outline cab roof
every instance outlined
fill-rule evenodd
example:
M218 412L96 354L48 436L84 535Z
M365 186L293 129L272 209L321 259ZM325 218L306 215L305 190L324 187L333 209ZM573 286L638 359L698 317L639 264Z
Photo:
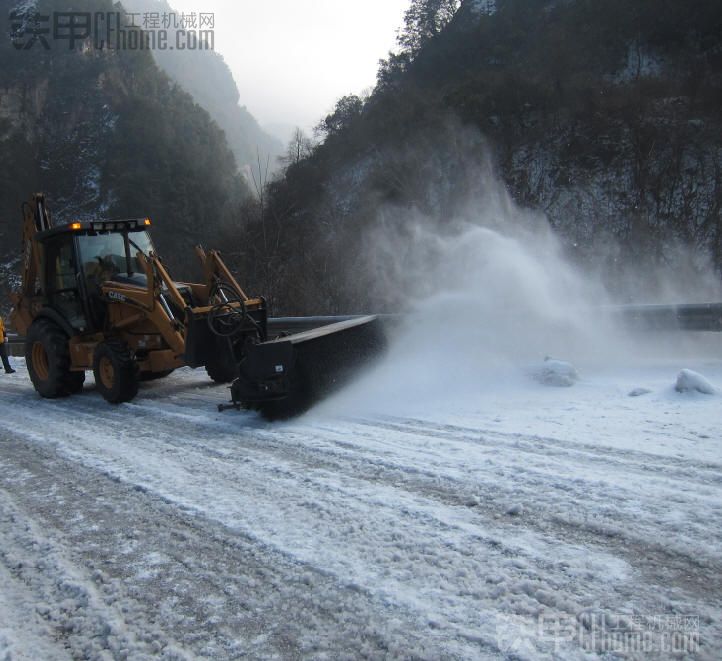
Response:
M36 240L43 242L55 236L67 234L76 234L91 235L101 232L112 232L119 233L140 231L149 229L152 223L149 218L135 218L133 219L103 220L81 221L76 221L62 225L56 226L44 231L37 233Z

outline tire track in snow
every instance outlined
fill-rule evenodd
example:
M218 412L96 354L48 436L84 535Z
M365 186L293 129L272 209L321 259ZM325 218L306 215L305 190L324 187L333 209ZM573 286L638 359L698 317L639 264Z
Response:
M498 483L494 489L482 494L485 500L491 500L492 506L502 510L508 505L509 499L520 498L530 500L541 487L551 491L557 501L561 495L569 504L569 508L574 507L579 500L590 500L590 486L588 482L572 477L565 479L558 475L560 465L552 464L546 473L533 472L528 466L515 465L513 460L506 464L513 474L503 474L504 480L514 487ZM204 454L213 453L217 443L217 437L212 447L206 442L199 444L192 444L186 436L188 422L197 418L201 421L198 431L204 436L221 430L228 431L228 424L216 421L208 422L202 417L192 415L185 411L181 413L151 409L142 404L130 404L135 412L145 412L145 417L154 416L160 414L164 420L162 426L171 431L175 429L176 433L163 441L187 452L190 443ZM624 521L614 521L607 515L591 514L586 517L586 522L576 517L565 522L557 517L560 523L567 523L570 529L581 529L585 531L586 536L584 541L589 542L591 533L598 534L607 546L609 537L625 537L625 528ZM286 441L289 435L287 431L280 435L276 429L267 434L268 425L253 427L252 434L242 431L240 433L245 449L251 446L266 452L290 454L291 450L286 442L279 443L279 439ZM323 461L331 468L335 467L329 463L329 452L327 446L308 457L309 443L299 443L296 447L292 460L318 465ZM493 482L499 478L498 467L502 460L495 456L492 471L478 471L476 483ZM232 435L224 451L216 453L218 459L227 459L232 455L240 440L234 425ZM463 482L447 479L452 488L445 491L450 492L452 501L458 499L459 484L464 492L474 498L475 492L467 485L465 489ZM356 474L359 468L370 462L377 470L380 462L376 459L357 455L353 470ZM626 519L630 522L626 527L627 536L636 547L640 547L640 537L633 535L634 528L631 523L636 513L632 512ZM97 422L97 409L90 403L85 413L93 427ZM398 460L389 462L392 468L407 473L411 467ZM687 554L694 563L697 559L697 552L690 554L689 549L681 548L671 555ZM411 435L410 443L414 444L413 451L424 452L424 448L417 448L415 444L418 435L424 435L422 430L416 436L405 430L405 435ZM347 455L342 462L336 460L335 465L336 470L342 471L349 460ZM133 434L137 437L146 434L144 430L146 425L145 420ZM605 492L600 499L604 505L608 505L609 495ZM697 523L698 529L706 527L709 521L703 519ZM436 449L427 451L430 456L437 456L441 453ZM557 473L552 484L549 484L549 472ZM655 552L670 552L667 547L658 547ZM477 437L471 437L471 441L474 446L479 445ZM264 438L260 442L254 439L252 435L260 435ZM621 513L617 508L612 514L618 519ZM119 420L127 419L127 415L119 413ZM111 409L110 416L116 415L116 409ZM492 442L485 443L496 451ZM440 435L438 440L450 441ZM381 428L385 428L386 423L380 423ZM451 442L457 441L457 437L452 437ZM183 438L175 442L173 437ZM432 464L435 472L439 467ZM368 421L365 426L374 425ZM308 435L310 431L304 430L304 434ZM80 413L76 409L76 416ZM513 449L517 449L515 442Z
M642 537L632 534L633 530L631 523L625 526L623 521L612 520L609 515L600 516L594 513L581 517L573 517L555 512L542 511L543 517L527 517L536 522L533 526L546 534L554 534L554 527L564 526L567 536L575 533L581 542L588 543L593 542L595 537L607 548L614 543L615 538L627 539L630 547L626 555L635 555L646 546L646 555L677 557L681 555L694 564L699 564L697 553L689 550L689 546L675 549L650 542ZM530 498L540 487L550 489L545 474L535 474L527 468L511 466L518 474L505 477L516 484L512 489L499 484L485 492L477 489L476 494L481 494L490 514L496 514L508 504L510 498ZM571 508L579 499L585 498L589 500L589 483L575 479L568 479L566 487L562 478L557 478L552 487L552 492L558 492L561 485ZM427 494L432 493L446 497L447 502L459 504L459 487L473 498L475 493L458 480L450 480L445 476L447 484L442 490L437 483L429 489L428 484L421 487ZM316 467L325 461L328 469L334 469L339 472L344 471L344 463L337 461L332 465L328 460L329 451L325 448L310 458L306 456L309 445L305 444L290 457L294 461L304 462ZM281 449L286 454L290 454L287 444L275 442L271 448L263 441L254 443L246 433L242 442L247 450L249 443L264 451L272 451L277 455ZM187 451L189 443L187 438L177 442L166 438L165 442ZM359 468L370 460L365 457L353 465L353 474L363 475ZM201 453L210 453L214 451L206 444L195 444L195 448L200 448ZM227 460L234 450L228 450L216 454L217 458ZM392 469L406 473L409 468L397 463L391 465ZM92 424L95 424L97 412L92 407L88 413ZM239 440L235 433L229 443L235 446ZM265 434L264 427L253 429L256 434ZM176 416L162 411L163 416L173 420ZM482 477L488 477L487 483L493 481L495 477L493 473ZM379 462L373 458L374 471L378 471ZM224 424L214 424L210 427L224 429ZM620 512L616 509L612 515L618 520ZM602 502L606 502L609 497L605 493L602 497ZM185 420L189 415L183 412L180 417ZM130 405L135 408L144 409L143 405ZM179 437L186 430L178 429ZM174 429L174 424L170 424L170 428ZM476 444L476 438L470 439ZM347 456L343 462L348 463ZM418 483L418 472L415 479ZM373 425L368 421L365 425ZM434 480L440 482L438 476ZM387 423L381 423L382 428ZM429 477L434 478L434 472ZM373 479L378 482L383 480Z
M138 622L131 628L111 589L103 595L97 584L98 574L92 575L69 560L67 547L50 539L46 530L15 502L17 486L33 476L26 470L22 480L12 479L13 468L3 461L3 479L0 483L0 571L4 600L13 602L14 609L3 617L3 624L12 623L12 630L6 643L9 658L76 658L97 659L110 652L117 658L133 657L142 660L155 658L160 646L171 649L175 647L165 634ZM0 653L3 652L3 641L0 635ZM5 490L8 485L12 487L12 493Z
M3 447L12 453L13 461L5 463L0 489L11 485L16 499L20 481L28 485L23 491L25 510L16 520L42 522L42 533L35 531L25 546L38 543L62 547L73 562L77 576L82 566L92 571L92 578L77 579L79 590L100 592L108 609L120 604L123 614L122 629L140 641L133 645L118 645L82 628L70 630L74 650L84 650L90 637L100 651L107 650L120 659L124 648L129 658L182 658L187 650L195 658L317 658L326 654L347 658L360 652L377 659L387 654L400 658L439 658L443 653L436 640L396 610L391 618L386 604L374 602L365 592L340 584L336 577L290 560L254 539L158 497L151 492L71 463L34 444L2 437ZM29 579L54 585L54 574L40 565L27 567ZM51 604L59 601L50 588L38 598ZM168 640L168 632L175 634L178 643ZM72 656L94 658L83 651Z
M267 508L272 512L262 519L260 538L258 534L259 521L241 528L256 540L275 548L274 536L285 531L273 528L277 520L295 521L301 532L291 531L290 539L279 547L289 556L340 578L354 591L369 591L380 598L383 603L393 604L398 617L407 604L397 600L383 589L384 578L377 573L387 559L381 557L370 580L354 580L355 567L347 562L337 548L319 565L315 556L323 551L323 542L342 543L347 555L365 554L365 548L385 539L387 530L401 522L394 516L391 521L374 522L375 516L369 519L367 507L355 505L353 493L344 494L343 501L324 500L332 493L327 485L319 487L305 478L298 484L298 471L282 471L279 458L259 476L257 465L240 475L236 472L228 472L211 456L210 465L208 456L199 457L191 448L184 448L182 464L175 473L168 463L169 457L163 455L163 468L154 476L150 474L159 464L153 461L152 453L135 444L124 443L124 448L112 448L111 472L122 474L125 479L142 484L156 493L164 494L168 500L210 514L198 503L209 501L215 493L217 499L233 494L233 501L253 502L253 508L262 512ZM462 604L465 618L471 617L471 623L464 626L449 621L446 625L456 633L446 637L445 648L450 650L459 645L467 651L461 656L475 655L494 645L493 629L482 634L478 629L479 607ZM87 414L75 411L72 428L56 429L56 449L66 454L70 443L77 445L71 452L74 458L81 461L99 450L97 443L88 441ZM332 529L328 530L324 524L314 530L315 521L324 508L335 509L331 517L338 522L346 522L345 535L356 534L361 540L351 545ZM415 549L418 520L403 525L407 530L402 544L395 537L390 544L395 547ZM428 543L428 553L438 557L438 551L451 544L437 532ZM310 534L316 533L322 543L304 554L303 547ZM414 623L412 629L421 630L427 628L427 615L424 605L416 615L423 621ZM162 450L163 438L153 437L146 443L155 453ZM216 511L211 513L237 530L238 522L229 520L228 513ZM134 454L134 459L118 472L118 465L124 454ZM125 429L122 437L112 440L124 442L133 435ZM140 475L131 473L134 462L143 467ZM370 495L372 505L381 505L377 493ZM186 502L183 493L192 491L196 498ZM97 468L104 463L96 456L90 460ZM109 419L118 416L118 409L105 419L107 433ZM292 506L290 513L284 512L284 499ZM444 564L439 557L434 573ZM349 516L348 509L358 509L354 516ZM288 494L300 493L289 500ZM226 499L221 509L229 505ZM449 533L448 527L440 532ZM192 484L193 477L199 481Z
M436 600L456 599L455 622L435 621L436 630L468 642L474 638L469 612L475 608L505 614L548 608L571 614L593 596L611 611L631 604L636 608L676 609L680 613L691 605L706 613L714 612L713 594L719 594L719 568L694 566L689 548L681 555L648 535L663 528L663 521L647 520L651 528L636 539L615 534L592 521L560 521L539 494L547 491L585 514L602 512L608 486L601 480L558 477L551 483L549 468L556 462L557 472L606 466L631 478L644 474L645 453L631 453L585 444L582 452L575 443L421 422L388 430L389 421L300 422L281 426L268 426L249 413L222 418L209 412L217 398L217 388L197 388L189 393L173 383L174 401L150 403L144 392L131 406L107 407L94 395L75 398L70 417L60 403L40 407L59 424L63 454L111 474L161 493L168 487L160 483L172 468L180 492L183 480L206 473L216 480L200 479L190 506L199 507L216 492L233 493L283 519L296 517L337 551L347 545L360 554L362 540L384 540L382 527L393 527L395 535L383 562L370 555L356 557L360 566L375 569L387 563L395 581L394 594L404 589L427 598L417 611L433 612ZM429 572L445 580L447 587L424 593L386 561L397 551L400 566L412 564L429 571L429 555L449 562L452 573ZM626 560L634 569L630 575L610 586L599 567L583 580L594 585L579 586L583 572L578 561L584 553L603 562L605 553ZM375 530L322 537L323 531L312 528L320 521L340 523L361 521L365 510L380 515ZM653 455L663 474L646 476L670 489L687 479L670 460ZM499 506L514 498L524 499L525 513L519 518L499 517ZM574 555L571 569L550 561L552 545ZM703 488L715 493L715 482L706 478L685 496L690 507ZM622 495L647 508L650 502L630 489L615 489L620 507ZM419 557L410 556L420 547L412 538L430 530L436 533ZM293 558L302 542L292 536L276 546ZM335 562L322 554L307 565L322 570ZM272 523L264 521L256 544L273 537ZM14 408L30 412L26 394L13 399ZM719 626L708 623L707 640L721 640ZM105 426L100 439L87 441L101 419ZM288 493L297 501L284 508L275 504ZM551 458L539 449L540 442L558 449ZM467 493L478 496L474 508L463 501ZM621 514L619 507L609 507L604 519ZM492 623L486 623L485 640L492 640ZM453 548L439 556L451 536ZM715 468L706 463L695 468L712 472ZM492 579L491 588L481 580L483 574ZM357 581L354 589L365 589L365 581ZM22 412L9 423L21 424ZM647 519L661 508L644 511ZM463 580L452 572L467 571ZM245 480L243 491L234 486Z
M590 462L600 462L635 470L643 474L665 472L665 476L706 485L722 486L722 463L698 462L678 457L670 458L657 454L593 444L572 442L548 436L504 432L485 428L473 428L447 424L439 424L432 421L384 416L381 420L348 419L349 421L376 427L381 427L407 434L423 435L446 440L457 440L476 444L501 445L523 452L563 457L575 456Z
M600 548L625 558L630 564L647 575L656 585L677 584L694 597L707 594L710 590L722 592L722 565L719 554L721 526L717 527L707 511L697 522L698 530L714 534L707 541L707 547L700 549L699 540L689 539L684 545L659 539L656 534L643 534L633 512L620 522L618 509L600 515L588 509L591 485L576 478L565 480L557 476L552 484L545 473L537 473L512 462L510 466L518 474L505 476L507 480L513 478L514 487L494 482L492 472L484 482L471 483L440 475L433 463L406 476L409 489L414 482L423 493L435 493L438 498L454 505L472 507L484 514L496 527L527 528L561 540ZM559 495L566 496L568 509L542 506L538 492L540 488L552 493L551 503L559 504ZM519 518L501 516L510 502L524 501L525 515ZM398 483L402 480L398 465L388 464L388 478ZM602 484L595 487L601 490L600 501L609 507L611 499ZM689 516L694 517L700 504L690 501L694 507ZM668 506L661 500L661 509ZM377 470L380 462L374 462Z
M526 564L516 567L522 548L510 548L502 539L489 539L475 530L456 543L449 539L458 527L441 521L432 508L420 513L422 503L410 501L398 505L398 493L387 500L379 496L378 487L366 495L366 505L358 503L360 487L334 494L329 485L305 478L298 482L298 471L284 471L279 467L280 459L276 458L271 470L260 474L258 465L242 475L227 471L215 461L204 471L202 464L197 464L174 485L168 483L172 476L166 465L156 479L146 473L140 479L144 486L186 507L200 508L199 500L206 500L214 494L232 494L241 502L252 501L256 510L270 509L270 515L244 525L229 520L227 512L211 511L211 515L273 547L275 537L285 531L274 528L275 522L284 519L296 522L300 532L293 532L278 549L295 559L344 579L353 590L369 591L401 611L419 601L415 628L424 628L437 600L438 584L459 583L458 570L475 582L486 576L488 558L477 559L465 549L484 546L483 555L496 555L511 574L518 575L509 598L512 603L533 600L527 593ZM446 611L454 616L442 624L456 633L445 643L453 647L455 638L472 641L472 655L493 645L495 621L487 622L487 633L479 634L480 614L485 610L477 596L467 594L467 599L453 608L453 600L446 604ZM408 574L396 579L382 576L386 564L421 562L427 555L431 557L431 571L424 572L421 564L418 578ZM361 576L346 558L354 557L363 567L371 566L372 576ZM319 518L332 520L344 529L338 533L328 529ZM145 471L151 470L152 459L144 453L135 459L145 467ZM412 602L395 600L393 593L413 592ZM188 501L181 495L184 489L195 492L196 499ZM303 549L308 537L321 543L309 549ZM196 459L192 450L186 449L183 463ZM391 510L403 509L401 514L383 515L384 505ZM593 571L593 564L584 559L584 571ZM386 554L372 560L374 548ZM80 426L77 441L82 445L84 435ZM329 556L323 547L325 543L330 543L332 552ZM126 479L139 478L122 470ZM429 534L422 544L415 538ZM369 517L369 507L375 508L373 517ZM408 584L416 580L416 592ZM337 546L340 542L344 550L339 555ZM162 444L161 439L151 439L154 444ZM213 478L209 481L202 476L210 473ZM396 583L392 592L386 588L392 583ZM83 446L84 451L92 451L92 446ZM205 516L209 514L208 508L201 508ZM495 593L498 589L493 583L490 587ZM201 480L198 484L192 482L194 477ZM136 444L131 451L140 452Z

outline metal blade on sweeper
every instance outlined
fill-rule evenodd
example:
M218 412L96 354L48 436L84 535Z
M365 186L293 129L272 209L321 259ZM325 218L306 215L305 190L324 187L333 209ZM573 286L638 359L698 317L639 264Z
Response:
M276 419L297 415L346 383L362 369L383 353L387 344L383 323L376 315L350 319L258 344L249 348L248 355L240 367L241 376L232 386L233 402L250 404L259 409L265 417Z

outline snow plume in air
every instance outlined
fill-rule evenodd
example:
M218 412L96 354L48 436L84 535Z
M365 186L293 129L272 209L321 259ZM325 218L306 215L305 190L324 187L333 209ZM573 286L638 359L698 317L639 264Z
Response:
M411 306L393 335L389 352L383 362L324 407L330 411L357 411L366 404L371 410L394 410L441 405L443 401L473 398L513 380L528 377L528 371L549 357L570 361L580 368L608 360L618 352L621 336L600 307L608 302L604 288L565 259L560 245L543 216L520 209L511 200L501 184L487 172L479 195L454 216L441 222L424 214L385 209L373 252L377 272L386 272L389 288L401 289Z
M678 356L684 343L698 343L675 332L664 338L647 334L635 338L608 307L614 303L654 301L676 303L700 298L686 292L703 292L707 300L716 300L707 283L694 276L700 270L675 267L652 273L653 289L643 287L645 267L628 264L622 272L617 259L612 270L620 273L613 299L602 282L614 282L598 265L605 260L571 260L543 213L518 207L496 175L490 162L477 155L488 153L482 138L456 126L410 154L387 157L398 165L388 171L420 200L416 208L382 206L376 209L374 229L367 233L363 255L369 265L368 281L374 294L374 308L404 312L403 319L394 331L387 357L343 392L322 405L320 411L355 414L367 407L370 412L398 412L441 407L444 402L478 401L479 397L522 380L528 384L544 365L568 363L582 381L600 367L629 365L645 359L645 355ZM677 265L689 263L689 250L676 261ZM599 255L609 262L610 254Z

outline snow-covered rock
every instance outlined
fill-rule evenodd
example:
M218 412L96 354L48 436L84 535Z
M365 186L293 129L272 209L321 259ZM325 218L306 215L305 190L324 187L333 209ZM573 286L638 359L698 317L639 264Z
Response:
M523 505L520 503L513 503L508 506L506 510L506 514L510 516L520 516L523 512Z
M637 387L639 388L635 388L628 393L629 398L630 397L637 397L651 393L651 390L643 387Z
M545 385L560 387L571 387L579 378L576 368L571 363L547 357L541 367L534 374L536 380Z
M711 395L715 394L717 390L706 378L697 372L689 369L682 369L679 373L676 381L675 390L679 392L685 392L696 391L704 394Z

